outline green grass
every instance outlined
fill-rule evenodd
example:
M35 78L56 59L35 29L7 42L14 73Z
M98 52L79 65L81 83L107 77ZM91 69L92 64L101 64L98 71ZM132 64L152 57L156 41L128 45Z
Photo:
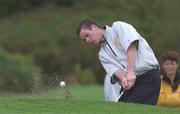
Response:
M103 88L102 86L92 85L89 86L78 86L70 87L69 90L72 96L72 98L65 98L64 93L65 88L58 88L51 90L46 91L40 94L22 95L8 95L0 97L0 114L179 114L180 110L178 109L164 108L165 107L150 106L124 103L104 102Z

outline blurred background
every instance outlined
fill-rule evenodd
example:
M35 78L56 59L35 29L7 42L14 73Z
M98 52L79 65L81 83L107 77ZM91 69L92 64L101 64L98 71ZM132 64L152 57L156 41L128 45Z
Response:
M92 84L98 84L102 85L104 80L105 72L99 62L97 54L99 47L85 44L79 40L76 34L76 28L81 20L88 18L96 20L102 26L106 24L110 26L113 22L118 20L127 22L133 25L137 30L149 43L153 49L158 59L163 51L172 50L180 52L180 6L180 0L1 0L0 3L0 94L4 91L19 93L38 92L48 88L57 87L60 81L64 80L69 84L79 84L83 85Z

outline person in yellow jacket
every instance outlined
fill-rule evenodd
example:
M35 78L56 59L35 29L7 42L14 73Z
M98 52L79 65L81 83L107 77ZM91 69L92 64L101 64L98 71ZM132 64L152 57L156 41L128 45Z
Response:
M177 53L173 51L166 51L162 56L162 65L164 72L161 79L161 88L159 97L157 105L158 104L159 106L174 107L174 108L176 107L180 108L180 76L177 71L179 63L179 57L178 53Z

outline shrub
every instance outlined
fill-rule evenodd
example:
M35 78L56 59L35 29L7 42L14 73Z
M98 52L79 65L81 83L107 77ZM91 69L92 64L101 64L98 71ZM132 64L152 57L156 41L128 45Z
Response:
M75 1L76 2L80 0L1 0L0 3L0 17L3 16L9 15L10 14L15 13L19 11L29 11L43 4L47 3L51 3L56 5L65 6L65 7L74 5Z
M81 84L86 84L95 83L95 76L91 70L87 68L85 69L81 68L81 65L80 64L76 64L74 70L75 75L77 79L77 82Z
M19 92L29 92L27 91L34 89L32 90L37 90L41 85L41 77L39 69L34 65L33 64L32 59L23 55L19 54L12 54L8 53L5 51L1 49L0 50L0 90L10 91Z

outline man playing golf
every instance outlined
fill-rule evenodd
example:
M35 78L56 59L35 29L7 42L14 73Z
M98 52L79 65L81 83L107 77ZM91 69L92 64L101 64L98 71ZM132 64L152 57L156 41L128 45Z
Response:
M111 27L106 25L102 28L94 21L87 19L82 21L79 25L77 29L77 33L81 40L83 40L88 43L93 44L100 44L101 48L99 52L99 58L102 65L109 76L113 77L118 79L125 91L121 98L118 100L121 101L133 103L147 104L154 105L157 103L158 95L159 97L160 86L159 65L157 60L152 50L144 38L136 31L134 27L127 23L120 21L114 22Z

